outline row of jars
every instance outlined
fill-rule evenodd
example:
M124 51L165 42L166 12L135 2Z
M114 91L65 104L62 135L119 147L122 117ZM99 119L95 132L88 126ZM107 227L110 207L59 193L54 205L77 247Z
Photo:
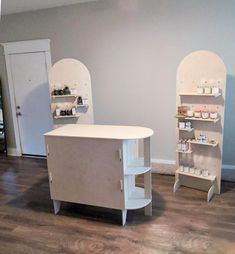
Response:
M217 119L218 117L218 113L217 111L213 111L203 110L197 109L199 110L187 110L187 117L192 117L206 119Z
M180 165L179 167L179 171L182 172L187 173L194 174L198 176L202 175L203 177L207 177L209 176L209 172L208 169L201 169L194 167Z
M65 108L60 108L58 105L55 110L55 115L58 116L67 116L76 115L76 109L75 107L69 108L68 106L64 109Z
M188 144L187 139L180 139L178 143L178 150L184 152L188 151L189 149L189 142Z
M212 94L216 95L220 93L220 88L217 86L203 86L201 85L197 87L197 94Z
M192 127L192 123L189 121L183 122L185 121L180 121L179 124L179 128L182 129L191 129Z
M58 88L54 87L54 91L53 89L52 94L54 96L65 95L76 94L77 90L76 92L76 89L72 88L71 90L68 86L66 86L62 89L63 88Z

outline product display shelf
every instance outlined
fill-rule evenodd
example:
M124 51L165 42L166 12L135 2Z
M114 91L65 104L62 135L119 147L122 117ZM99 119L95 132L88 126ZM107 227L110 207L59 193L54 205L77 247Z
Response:
M176 115L175 117L179 119L188 120L196 121L209 122L216 123L221 119L218 117L215 119L207 118L209 119L199 118L193 117L189 117L182 115Z
M126 202L126 206L127 210L129 210L138 209L146 206L150 204L152 200L151 198L146 198L145 196L145 192L144 188L138 187L134 187L134 188L131 193L130 193L128 198Z
M178 153L187 154L191 154L193 151L190 149L186 151L180 150L177 149L176 152Z
M207 142L202 142L194 140L188 140L187 142L191 144L202 145L208 146L215 147L218 145L218 142L213 143Z
M224 115L224 111L226 88L226 69L222 60L215 54L209 51L196 51L185 57L180 64L177 71L176 92L176 106L177 110L176 121L176 127L177 131L176 140L177 147L180 139L187 140L190 152L182 152L177 150L175 182L173 190L175 193L180 186L189 187L207 192L207 201L209 202L214 194L220 194L221 182L222 153L223 145ZM206 107L210 111L216 111L218 115L217 119L189 117L178 107L183 107L191 109L195 106L203 111ZM180 171L178 166L184 164L192 163L197 168L202 168L209 171L209 176L206 177ZM205 88L209 86L208 83L218 87L220 92L216 94L202 94L196 93L198 86ZM192 121L193 135L179 128L179 121L186 120ZM212 140L217 140L213 143L208 142L206 143L192 139L200 135L204 135ZM205 149L207 147L214 149Z
M75 94L69 94L67 95L53 95L50 97L55 98L66 98L75 97L75 98L79 96Z
M178 179L175 181L174 188L173 188L175 193L177 190L181 185L180 176L185 176L191 178L202 180L207 180L205 181L210 182L210 188L208 189L207 196L207 202L209 202L214 194L215 190L216 180L216 176L214 175L210 175L206 177L202 176L203 175L198 175L189 173L181 172L178 168L176 171L176 175Z
M146 173L151 170L151 167L148 167L144 166L144 159L142 158L138 158L140 159L133 160L133 162L129 163L131 164L127 166L124 173L126 175L138 175Z
M87 104L79 104L81 105L77 105L74 107L79 108L86 108L90 106Z
M94 124L93 107L92 99L91 82L90 75L89 71L83 63L75 59L66 58L59 61L54 64L49 73L49 87L51 99L51 111L53 115L53 127L56 128L60 127L66 124ZM54 116L56 111L56 110L61 111L67 109L71 110L72 108L75 109L76 115L62 116ZM66 94L60 95L53 95L55 89L62 90ZM84 105L80 105L80 99L82 100Z
M177 128L177 130L182 131L191 132L195 129L193 128Z
M81 116L77 114L75 115L68 115L60 116L62 115L58 116L54 116L54 119L58 119L67 118L78 118Z
M180 93L179 96L193 96L208 97L216 97L214 98L221 96L221 93L215 94L205 94L191 93Z

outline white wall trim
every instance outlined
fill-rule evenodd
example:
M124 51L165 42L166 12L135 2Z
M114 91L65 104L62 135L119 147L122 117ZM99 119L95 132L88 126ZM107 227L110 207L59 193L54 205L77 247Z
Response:
M17 156L17 157L22 155L17 153L17 149L16 148L12 148L8 147L7 150L7 154L10 156Z
M41 52L45 52L50 51L50 39L42 39L38 40L33 40L21 41L13 42L1 43L1 44L4 48L4 54L15 54L24 53Z
M175 165L177 163L173 160L169 160L161 159L152 158L151 161L152 163L161 164Z
M174 165L176 164L176 161L172 160L166 160L162 159L152 158L151 161L153 163L159 164ZM227 170L235 170L235 165L225 164L223 164L222 167L222 169Z
M11 109L12 113L13 125L15 137L16 147L16 156L22 156L22 150L20 141L19 128L16 113L15 95L14 90L14 84L12 75L12 71L10 58L12 54L28 53L43 52L45 53L46 63L48 73L52 65L51 64L50 39L43 39L41 40L37 40L21 41L17 42L1 43L0 45L2 45L4 49L5 60L6 64L8 82L10 98Z

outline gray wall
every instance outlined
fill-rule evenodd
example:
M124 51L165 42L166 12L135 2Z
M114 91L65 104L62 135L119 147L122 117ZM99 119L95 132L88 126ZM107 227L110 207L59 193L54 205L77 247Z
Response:
M91 72L93 92L95 123L102 124L140 125L154 129L155 135L152 140L152 157L167 160L175 160L175 79L177 66L183 57L192 51L203 49L214 51L224 60L229 74L228 79L227 100L224 153L224 164L235 164L235 158L233 148L235 141L235 77L235 28L235 0L176 0L101 0L101 1L20 14L4 16L0 25L0 42L45 38L50 38L53 63L64 57L70 57L80 59L86 65ZM9 146L14 147L14 138L12 130L12 122L9 107L9 95L5 89L6 104L8 115ZM3 56L0 54L0 72L6 87L6 81Z

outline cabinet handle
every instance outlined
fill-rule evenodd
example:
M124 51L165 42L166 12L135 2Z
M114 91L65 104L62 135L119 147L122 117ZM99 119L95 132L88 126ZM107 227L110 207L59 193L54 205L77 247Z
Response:
M119 160L122 161L122 150L120 149L118 150L119 156Z
M120 180L120 187L122 193L123 190L123 180Z

